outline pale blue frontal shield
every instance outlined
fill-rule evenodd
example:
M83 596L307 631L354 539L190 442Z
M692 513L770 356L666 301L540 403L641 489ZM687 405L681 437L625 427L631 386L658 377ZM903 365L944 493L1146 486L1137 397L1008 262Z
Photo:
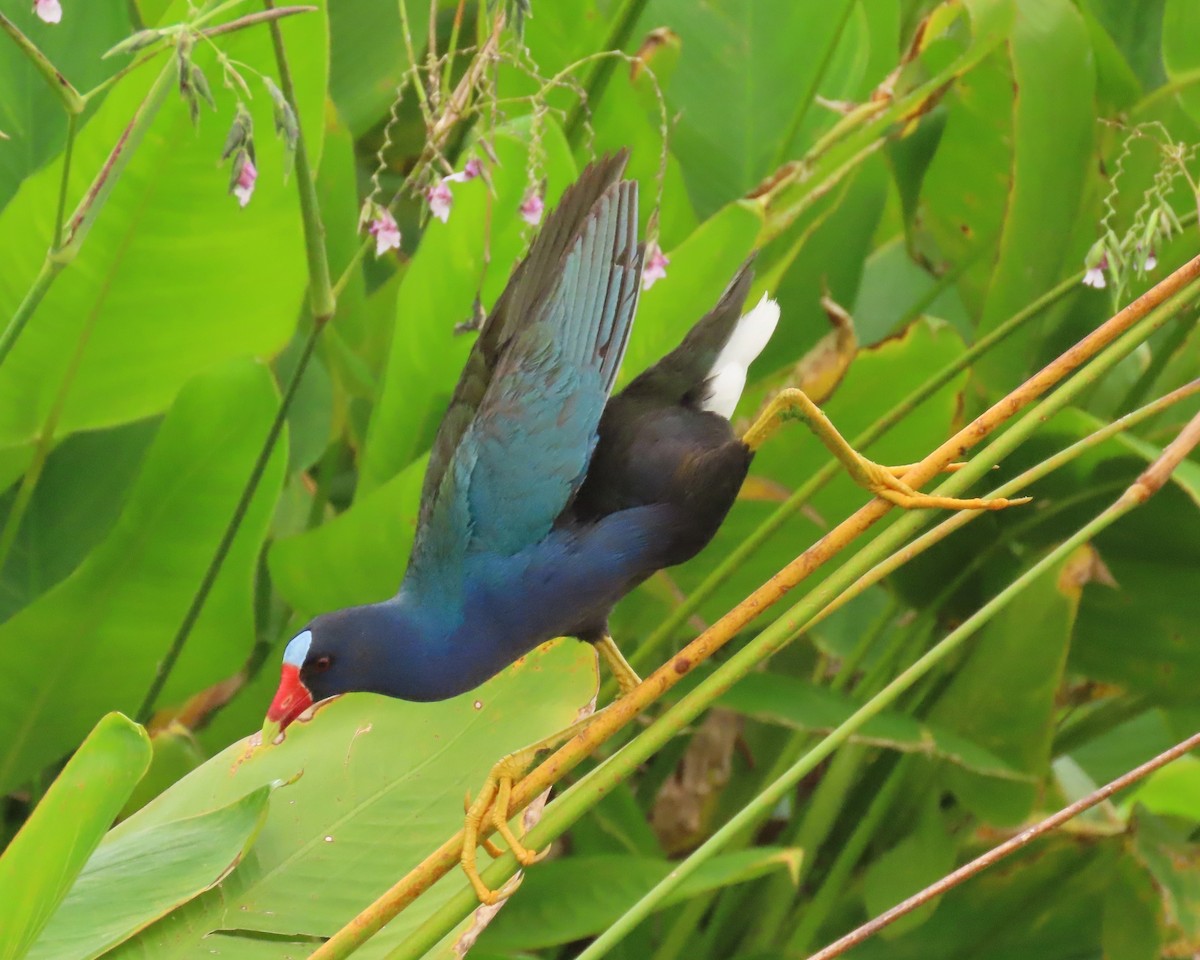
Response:
M294 666L298 668L303 666L308 654L312 639L311 631L306 630L296 635L288 644L283 655L283 662Z

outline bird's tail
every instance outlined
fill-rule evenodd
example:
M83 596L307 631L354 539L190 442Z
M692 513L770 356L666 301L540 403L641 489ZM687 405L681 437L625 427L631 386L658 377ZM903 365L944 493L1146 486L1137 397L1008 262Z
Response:
M753 277L748 259L739 269L714 307L696 323L678 347L630 384L628 392L651 394L666 400L717 413L727 418L731 417L745 385L748 367L769 341L779 318L779 304L765 295L752 310L742 313Z

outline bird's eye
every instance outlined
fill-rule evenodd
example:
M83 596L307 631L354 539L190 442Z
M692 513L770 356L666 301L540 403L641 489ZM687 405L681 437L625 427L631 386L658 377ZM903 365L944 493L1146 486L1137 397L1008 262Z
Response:
M325 671L332 665L332 658L326 654L317 658L312 662L311 667L312 671L320 673Z

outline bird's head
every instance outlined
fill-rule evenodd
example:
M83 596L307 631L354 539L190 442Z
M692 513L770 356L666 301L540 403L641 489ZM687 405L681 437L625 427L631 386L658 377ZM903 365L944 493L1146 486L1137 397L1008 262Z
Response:
M287 644L284 652L279 686L268 710L263 728L262 743L269 743L300 714L313 704L338 694L365 688L357 678L364 673L362 661L371 644L364 643L365 621L369 620L361 607L316 617Z

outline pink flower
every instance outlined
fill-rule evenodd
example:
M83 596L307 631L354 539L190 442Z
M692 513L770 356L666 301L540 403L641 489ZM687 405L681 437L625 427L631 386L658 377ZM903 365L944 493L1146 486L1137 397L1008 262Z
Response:
M56 24L60 22L62 17L62 10L59 0L35 0L33 7L36 14L43 21L50 24Z
M442 180L427 191L426 198L429 205L431 214L442 222L447 224L453 199L450 189L445 180Z
M662 251L657 242L651 241L647 247L642 276L642 284L643 290L649 290L658 280L665 279L667 275L666 267L669 265L670 261Z
M447 176L443 178L442 183L459 182L467 182L479 176L481 172L481 165L479 160L473 157L467 161L462 171Z
M246 156L241 166L232 192L238 200L240 206L244 208L249 202L253 194L257 177L257 170L251 158Z
M531 189L525 196L519 208L519 214L525 222L536 226L541 220L544 209L544 202L539 194Z
M401 242L401 234L393 215L387 209L381 209L375 219L371 221L368 230L369 234L376 239L376 257L380 256L390 249L399 249Z
M1143 263L1143 270L1146 272L1153 271L1157 266L1157 260L1155 251L1151 248Z
M1098 289L1104 289L1106 285L1105 271L1108 267L1107 257L1104 255L1096 265L1090 267L1086 272L1082 282L1086 285Z

